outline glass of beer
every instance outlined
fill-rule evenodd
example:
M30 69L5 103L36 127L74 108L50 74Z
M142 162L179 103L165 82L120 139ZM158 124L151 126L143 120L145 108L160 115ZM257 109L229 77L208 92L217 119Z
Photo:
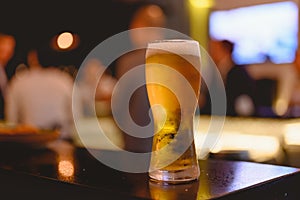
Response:
M201 80L200 67L200 51L199 44L196 40L176 39L155 41L148 44L146 52L146 81L147 93L151 108L154 125L154 132L149 173L150 179L157 182L174 184L179 183L186 182L198 179L200 172L194 142L194 124L193 126L194 117L197 106L200 89Z

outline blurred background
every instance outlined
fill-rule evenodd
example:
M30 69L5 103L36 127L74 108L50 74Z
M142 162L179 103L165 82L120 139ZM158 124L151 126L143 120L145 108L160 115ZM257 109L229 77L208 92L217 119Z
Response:
M91 1L78 2L72 1L11 1L1 1L0 24L0 32L14 36L16 41L15 53L6 68L8 79L11 79L21 67L29 65L28 54L31 50L36 50L40 66L53 66L67 71L74 77L83 60L92 49L107 38L130 28L133 17L136 11L144 5L154 5L161 8L166 18L164 27L179 31L199 41L201 45L212 57L219 69L224 82L229 99L228 109L232 107L232 113L228 113L224 128L224 132L220 141L210 152L210 156L215 158L234 159L280 164L300 167L300 121L300 70L298 54L299 30L299 4L297 0L291 1L269 0L250 0L246 1L230 0L107 0L96 3ZM209 106L209 95L206 91L205 82L199 105L203 116L199 132L198 140L209 124L211 113ZM98 111L99 118L110 116L109 105L100 97ZM109 66L110 76L117 79L116 62ZM216 61L213 54L222 51L224 41L230 42L231 47L225 46L228 51L222 55L215 55ZM234 65L236 70L231 73L231 69L225 60L230 59L229 65ZM222 42L221 46L213 45L215 41ZM112 121L102 121L107 125ZM221 68L223 64L226 68Z
M144 4L154 4L160 6L166 16L165 27L179 31L190 36L199 41L202 46L210 53L216 51L209 47L210 40L228 40L235 45L232 53L233 61L239 65L252 65L248 71L256 82L257 88L256 92L261 94L255 100L257 107L256 115L266 117L294 117L299 115L297 105L299 97L291 94L294 82L298 82L292 65L296 59L298 44L298 1L256 0L241 2L234 0L225 1L221 0L178 0L174 1L140 0L106 0L99 7L92 2L79 3L61 2L55 1L42 3L33 1L23 2L15 2L9 1L2 2L3 11L0 13L2 21L0 28L0 32L11 34L16 38L16 47L14 56L10 61L7 68L8 77L11 78L20 64L27 64L27 55L30 50L37 49L40 65L45 66L66 66L78 69L86 55L99 43L111 36L126 30L130 27L131 20L135 11ZM58 39L62 42L66 42L65 46L59 46ZM111 72L115 73L114 62L111 67Z

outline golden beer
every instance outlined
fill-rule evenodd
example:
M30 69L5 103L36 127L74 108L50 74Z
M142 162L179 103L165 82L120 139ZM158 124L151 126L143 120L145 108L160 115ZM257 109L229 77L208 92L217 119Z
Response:
M174 183L193 180L198 178L200 174L196 155L193 132L193 119L197 105L200 88L201 77L200 72L200 52L198 42L191 40L165 40L148 44L146 56L146 84L148 96L152 111L154 122L154 128L155 132L152 145L152 153L149 174L152 179Z

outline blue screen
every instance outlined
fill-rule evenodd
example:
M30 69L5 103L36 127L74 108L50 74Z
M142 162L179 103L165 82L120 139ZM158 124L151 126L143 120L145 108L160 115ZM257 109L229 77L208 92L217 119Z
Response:
M219 10L210 12L209 25L209 34L212 39L222 40L225 39L232 41L235 45L233 56L234 61L239 64L245 64L260 63L264 62L268 59L275 63L288 63L293 62L298 43L298 7L296 3L288 1L284 2L265 4L238 8L227 10Z

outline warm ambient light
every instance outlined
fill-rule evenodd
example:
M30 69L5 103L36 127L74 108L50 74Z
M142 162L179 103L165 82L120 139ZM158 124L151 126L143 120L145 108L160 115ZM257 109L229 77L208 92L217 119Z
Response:
M284 141L286 145L300 145L300 136L299 132L300 128L300 124L299 122L297 123L292 123L285 125Z
M68 178L73 176L74 174L74 166L72 162L68 160L60 160L58 166L58 170L61 176L65 177L63 178Z
M71 47L74 41L74 39L73 35L69 32L63 32L65 33L61 33L57 38L57 44L60 49L66 49Z
M208 8L213 6L214 5L213 0L190 0L190 2L193 7L200 8Z
M245 134L241 132L223 132L221 138L217 142L215 146L211 149L211 153L219 153L229 151L244 152L246 151L248 153L249 159L259 162L265 161L267 160L276 158L278 156L280 149L280 145L278 140L276 137L272 136L255 135ZM195 141L197 153L201 152L205 138L205 134L201 132L196 132Z
M257 161L262 161L270 159L275 158L280 148L280 145L278 140L276 137L272 136L252 135L240 133L224 133L220 141L215 147L212 151L213 153L217 153L221 151L231 150L236 151L247 151L251 159Z

